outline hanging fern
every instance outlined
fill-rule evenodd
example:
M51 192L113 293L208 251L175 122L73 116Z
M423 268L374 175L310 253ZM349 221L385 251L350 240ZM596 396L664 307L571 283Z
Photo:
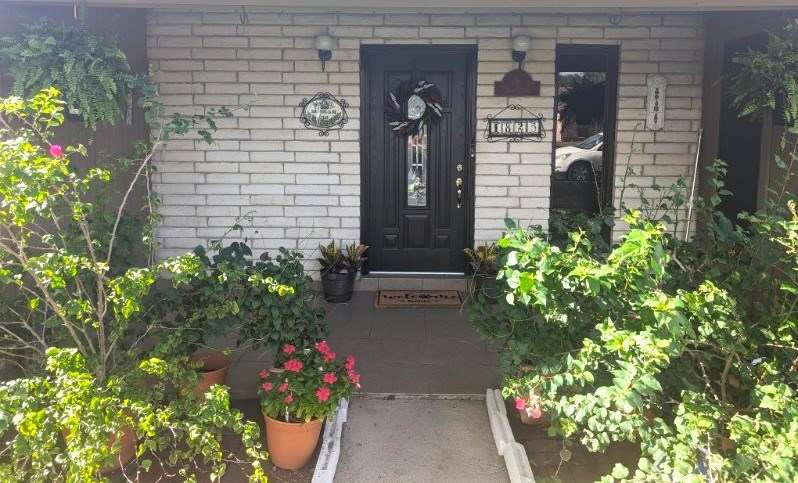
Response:
M127 100L128 86L131 76L126 56L120 48L115 38L104 38L90 32L83 22L73 25L54 26L44 18L28 26L25 33L0 39L5 46L0 51L9 64L9 72L13 80L12 93L19 96L31 97L44 88L53 86L58 88L70 109L79 111L86 126L95 130L98 123L112 124L119 119L123 111L122 107Z
M763 52L752 50L733 59L738 68L729 76L730 81L729 92L733 106L739 112L741 117L760 114L765 109L777 111L786 125L793 125L798 118L798 24L790 22L777 34L770 34L768 48Z

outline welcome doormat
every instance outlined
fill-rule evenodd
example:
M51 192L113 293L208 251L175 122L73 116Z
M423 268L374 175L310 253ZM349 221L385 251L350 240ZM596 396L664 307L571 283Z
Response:
M436 308L460 308L462 301L459 292L455 290L380 290L377 295L375 306L378 308L406 308L413 307Z

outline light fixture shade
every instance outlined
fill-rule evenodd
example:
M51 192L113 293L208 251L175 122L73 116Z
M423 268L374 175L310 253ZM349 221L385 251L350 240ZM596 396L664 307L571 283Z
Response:
M332 50L332 39L329 35L323 34L315 37L314 41L314 45L317 50L321 50L328 51Z
M529 50L530 44L530 37L521 35L523 36L518 36L513 39L513 51L521 52L525 52Z

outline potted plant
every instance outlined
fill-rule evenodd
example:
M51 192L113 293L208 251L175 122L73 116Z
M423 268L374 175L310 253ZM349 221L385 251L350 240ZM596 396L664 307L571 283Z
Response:
M13 80L12 93L21 96L31 96L43 89L54 86L62 93L68 113L82 116L85 126L95 129L99 122L112 124L121 117L124 104L128 102L129 86L132 78L126 56L113 37L105 38L88 30L81 14L79 23L53 25L46 19L42 19L28 26L26 32L16 36L7 36L0 40L6 46L0 49L0 53L8 62L10 75Z
M157 316L169 321L181 340L181 349L198 367L199 379L195 385L196 394L205 394L213 385L224 384L231 361L224 350L220 351L215 343L233 329L238 330L237 348L246 345L256 348L265 342L275 350L287 340L313 341L324 331L323 312L315 307L302 288L310 286L309 280L304 280L299 254L281 254L275 264L266 252L258 259L254 259L246 239L225 244L223 238L212 242L209 250L201 246L195 248L194 253L203 267L189 282L163 292ZM231 230L243 231L237 222ZM277 283L276 276L285 282Z
M262 371L259 390L262 410L265 419L267 446L271 460L276 466L287 469L297 469L307 464L317 444L323 421L333 416L342 399L349 398L354 389L359 387L360 375L354 370L355 360L350 354L343 362L336 360L336 355L325 341L321 341L303 349L289 343L284 346L278 357L278 367Z
M497 263L497 247L495 243L478 245L475 249L466 248L464 251L469 260L469 264L472 272L472 287L474 293L482 293L490 299L495 299L497 292L497 282L496 277L499 271Z
M352 243L345 247L345 252L333 241L326 245L320 243L319 250L321 257L317 259L321 266L320 272L326 300L330 302L345 302L351 299L355 280L359 271L367 259L364 255L369 247L361 244Z

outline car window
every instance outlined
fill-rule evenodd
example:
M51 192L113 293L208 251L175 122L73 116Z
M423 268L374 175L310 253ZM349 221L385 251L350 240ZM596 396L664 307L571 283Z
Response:
M583 141L575 146L580 149L591 150L599 144L603 142L603 134L599 133L588 138Z

